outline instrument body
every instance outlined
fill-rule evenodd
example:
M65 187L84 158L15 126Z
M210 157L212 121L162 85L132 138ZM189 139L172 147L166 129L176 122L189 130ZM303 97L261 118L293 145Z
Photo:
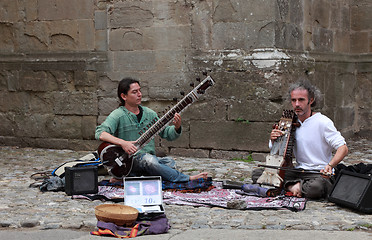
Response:
M272 147L270 153L266 158L266 166L276 166L280 168L274 168L266 167L262 175L258 178L257 183L262 184L271 185L277 187L281 187L283 182L284 177L286 168L293 168L293 163L292 158L293 150L295 139L295 132L297 124L297 116L293 110L283 110L282 116L279 123L274 127L282 131L282 135L279 137L272 143Z
M104 142L98 147L98 153L103 164L108 170L109 174L116 178L121 178L127 176L131 171L133 163L133 156L137 154L143 147L157 135L168 126L173 119L176 113L180 113L183 111L194 102L198 100L201 95L204 94L207 89L215 84L214 80L208 75L204 80L199 83L196 87L159 119L154 120L152 125L143 133L141 130L140 137L135 141L135 145L137 149L136 153L129 155L119 146Z

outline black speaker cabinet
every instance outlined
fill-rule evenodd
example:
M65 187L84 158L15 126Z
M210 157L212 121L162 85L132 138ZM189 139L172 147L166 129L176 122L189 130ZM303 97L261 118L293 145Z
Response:
M365 174L361 174L343 170L341 170L332 189L329 197L329 201L333 202L339 205L354 209L361 212L368 213L372 213L372 180L370 175Z
M68 195L91 194L98 192L98 171L97 166L87 166L83 167L65 167L65 193Z

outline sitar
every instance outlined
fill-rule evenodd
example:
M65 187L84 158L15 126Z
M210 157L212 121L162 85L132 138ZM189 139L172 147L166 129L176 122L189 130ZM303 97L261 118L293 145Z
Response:
M275 140L272 144L272 147L270 153L266 158L266 162L265 167L263 174L258 178L257 183L269 185L277 187L281 187L284 177L285 173L285 169L293 168L292 156L293 152L293 148L295 140L295 135L296 126L299 126L297 116L293 110L283 110L282 115L280 119L278 124L273 126L281 131L282 131L282 135Z
M152 124L144 133L140 132L140 137L136 140L134 144L137 148L137 151L133 154L130 155L123 150L121 146L116 145L106 142L101 143L98 149L98 153L103 164L106 168L111 176L117 178L121 178L127 176L131 172L133 164L133 157L148 143L157 135L168 126L174 117L176 113L180 113L183 111L194 102L198 100L202 94L204 94L207 89L215 84L214 80L208 75L204 80L199 83L191 92L186 95L175 105L166 113L159 119L153 119Z

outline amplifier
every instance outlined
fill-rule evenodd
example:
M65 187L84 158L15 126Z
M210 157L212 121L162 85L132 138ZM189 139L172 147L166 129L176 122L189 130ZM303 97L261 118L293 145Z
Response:
M98 193L98 171L97 166L86 166L82 167L65 167L65 193L68 195L89 194Z
M370 174L364 174L356 173L344 170L341 170L332 189L328 200L339 205L354 209L361 212L368 213L372 213L372 180Z

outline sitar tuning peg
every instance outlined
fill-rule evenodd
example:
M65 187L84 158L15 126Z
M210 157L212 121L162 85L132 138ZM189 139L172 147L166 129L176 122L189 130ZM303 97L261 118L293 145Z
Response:
M174 96L173 101L177 102L179 100L175 97Z
M195 87L195 84L194 83L190 83L191 88L192 87Z
M199 82L202 80L200 79L202 78L198 77L195 79Z
M186 94L184 93L186 92L182 91L179 93L183 96Z
M201 73L205 76L209 75L208 74L206 70L205 70Z

